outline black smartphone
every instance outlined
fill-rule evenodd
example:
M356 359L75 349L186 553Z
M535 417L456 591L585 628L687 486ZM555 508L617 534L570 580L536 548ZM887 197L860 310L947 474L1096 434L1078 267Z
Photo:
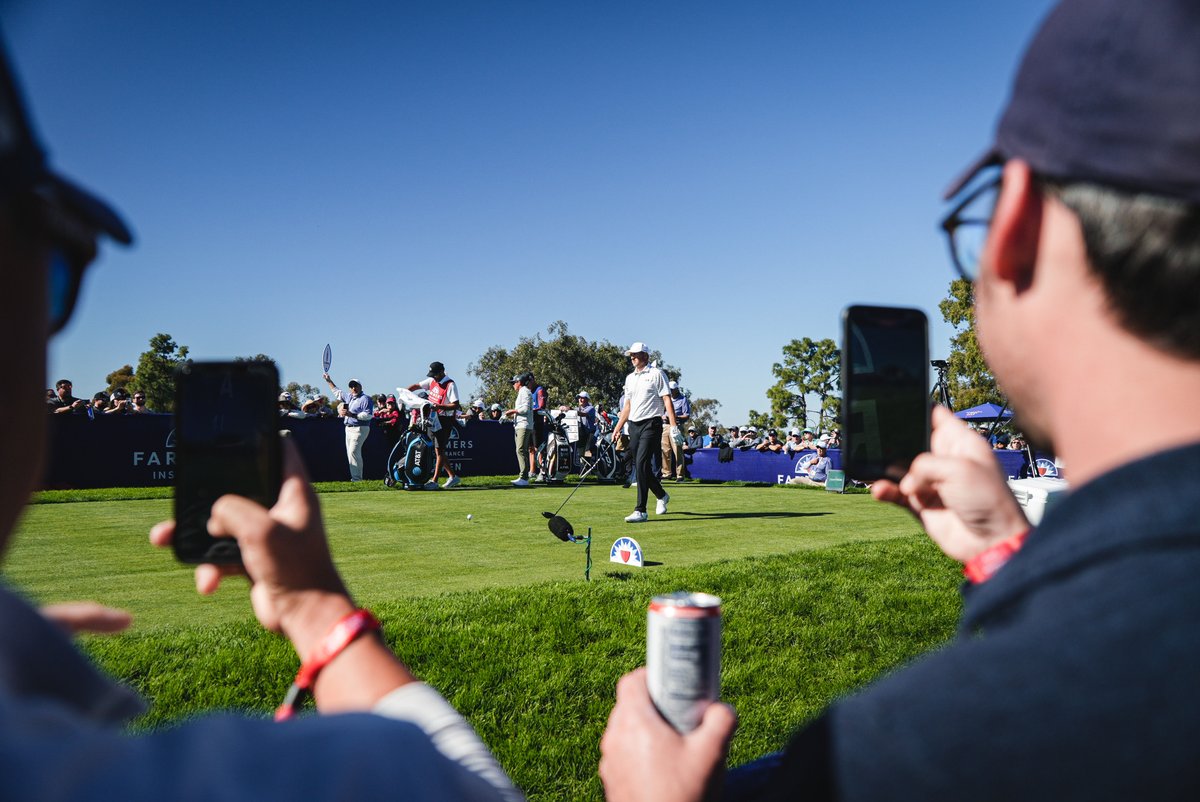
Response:
M281 480L281 449L276 401L280 381L275 364L264 361L184 363L175 372L175 432L176 436L174 552L178 560L188 563L239 563L241 558L237 543L233 538L215 538L208 534L207 523L213 502L225 494L238 494L270 507L277 501Z
M842 422L844 440L842 454L843 468L851 478L866 482L881 478L900 480L915 457L929 448L931 404L929 377L928 323L925 314L919 309L855 305L843 311L843 336L841 356Z

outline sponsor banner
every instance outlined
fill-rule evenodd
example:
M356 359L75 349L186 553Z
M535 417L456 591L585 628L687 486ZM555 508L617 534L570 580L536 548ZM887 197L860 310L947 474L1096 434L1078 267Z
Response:
M744 481L782 484L788 477L804 472L797 464L799 460L816 452L806 450L794 455L780 453L734 450L734 459L726 464L718 461L718 448L707 448L695 452L689 469L693 478L702 480L723 481ZM994 450L993 453L1008 478L1018 478L1027 461L1024 451ZM1053 460L1039 452L1037 462L1038 476L1054 476L1060 473L1055 471ZM841 450L829 449L827 453L831 461L831 469L842 470Z
M93 419L80 415L48 416L49 446L42 488L78 488L172 486L174 478L174 418L169 415L141 415L103 416ZM467 476L490 475L516 475L517 469L512 425L487 420L455 423L447 448L447 456L455 472ZM280 429L289 429L313 481L345 481L349 479L343 423L336 419L280 419ZM380 428L373 428L364 445L364 478L383 480L392 443Z
M719 448L709 448L695 451L689 471L694 479L721 481L740 481L784 484L788 478L804 471L799 468L802 458L815 454L815 450L800 451L794 454L735 450L732 462L722 463L718 461ZM827 452L833 469L841 469L841 451L830 448Z

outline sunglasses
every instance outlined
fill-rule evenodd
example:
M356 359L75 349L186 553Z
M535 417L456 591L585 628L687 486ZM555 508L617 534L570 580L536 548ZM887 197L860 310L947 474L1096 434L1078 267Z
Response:
M77 302L84 273L97 254L96 231L64 213L62 209L35 191L20 208L26 230L41 238L49 250L48 299L48 316L51 335L61 331L70 320Z

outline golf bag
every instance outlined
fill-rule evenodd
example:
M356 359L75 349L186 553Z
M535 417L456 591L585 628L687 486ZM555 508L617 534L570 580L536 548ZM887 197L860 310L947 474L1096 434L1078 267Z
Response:
M405 406L414 410L409 427L389 454L385 483L388 487L399 485L405 490L421 490L430 482L435 480L434 472L436 467L436 448L432 435L438 426L437 418L432 415L432 406L427 402L414 396L415 404L408 399L403 399Z
M566 428L563 424L564 413L547 415L547 440L545 450L545 457L549 464L543 466L547 481L564 482L572 467L572 451L571 446Z

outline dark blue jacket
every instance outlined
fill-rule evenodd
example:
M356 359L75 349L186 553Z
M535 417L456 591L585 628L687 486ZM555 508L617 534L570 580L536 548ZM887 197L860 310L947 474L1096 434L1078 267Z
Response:
M1200 444L1161 453L1120 468L1077 489L1051 509L1017 555L985 584L967 589L959 633L950 644L837 704L793 739L758 798L877 800L1108 800L1200 799Z

